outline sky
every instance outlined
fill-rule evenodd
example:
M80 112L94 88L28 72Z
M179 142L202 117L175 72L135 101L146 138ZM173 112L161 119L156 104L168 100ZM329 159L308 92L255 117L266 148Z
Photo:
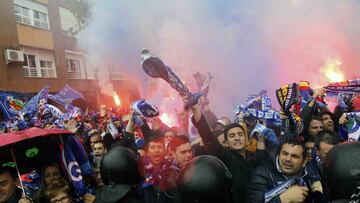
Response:
M85 51L90 62L89 68L96 69L101 86L111 94L111 87L108 83L108 74L105 67L110 64L118 70L127 74L129 78L138 81L142 96L159 107L160 111L172 113L182 105L181 99L173 89L160 79L153 80L143 72L140 61L140 53L143 48L147 48L158 56L180 76L193 92L197 91L193 74L199 71L206 75L209 71L213 76L210 85L209 97L211 109L219 116L231 116L235 106L244 103L248 94L256 94L265 88L271 98L274 106L278 107L274 92L278 88L286 84L303 80L309 81L312 87L317 88L327 85L329 81L325 74L330 70L342 72L345 79L359 78L360 64L360 23L360 1L352 0L245 0L240 1L234 0L183 0L179 1L161 0L105 0L92 0L91 18L87 27L80 33L79 44ZM151 81L156 81L156 86L150 86Z

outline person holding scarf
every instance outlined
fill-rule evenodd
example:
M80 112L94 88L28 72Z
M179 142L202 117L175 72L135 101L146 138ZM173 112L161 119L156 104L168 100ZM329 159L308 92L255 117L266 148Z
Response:
M207 154L215 156L224 162L224 163L229 170L233 177L233 187L232 200L237 203L246 202L246 197L247 185L251 171L256 166L266 162L267 160L267 156L265 150L265 139L259 139L257 146L258 147L255 153L250 153L250 145L245 128L241 125L237 123L233 123L226 126L224 130L224 135L228 148L229 149L224 148L213 134L203 114L202 114L200 106L197 104L191 107L191 109L193 114L192 121L199 133L206 148ZM187 97L184 98L186 104Z
M176 183L177 176L178 170L175 163L170 159L166 158L165 144L164 141L163 136L159 135L153 134L150 129L144 121L142 127L144 135L145 143L145 155L139 158L139 170L141 175L143 179L142 186L142 190L144 197L144 202L149 203L161 203L165 202L176 203L180 203L181 201L180 197L177 190ZM134 139L134 125L135 123L134 118L136 114L133 110L131 114L132 115L127 125L126 131L123 142L123 146L126 146L134 150L136 147Z

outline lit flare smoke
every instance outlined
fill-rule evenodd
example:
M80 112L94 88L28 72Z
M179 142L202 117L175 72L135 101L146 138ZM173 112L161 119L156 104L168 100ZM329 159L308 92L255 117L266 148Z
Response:
M166 124L166 125L170 127L174 126L178 126L178 125L175 118L173 118L170 114L164 113L163 112L160 116L161 121Z
M116 106L120 106L121 105L121 101L117 93L115 92L113 96L114 101L116 105Z
M326 63L320 70L320 71L329 81L330 82L340 82L345 80L344 74L341 69L342 62L338 59L328 59Z

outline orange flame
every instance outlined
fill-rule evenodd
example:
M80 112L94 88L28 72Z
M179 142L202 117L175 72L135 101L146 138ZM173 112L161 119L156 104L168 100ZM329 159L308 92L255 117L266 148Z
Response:
M114 93L113 98L116 105L119 106L121 105L121 101L118 95L116 94L118 93Z
M175 126L177 123L175 119L170 115L166 113L163 113L160 117L161 121L166 124L166 125L172 127L170 126Z
M341 67L342 62L338 59L328 59L326 63L320 70L320 72L324 74L327 79L332 83L333 82L340 82L345 80L345 77L343 72L342 71L340 65Z

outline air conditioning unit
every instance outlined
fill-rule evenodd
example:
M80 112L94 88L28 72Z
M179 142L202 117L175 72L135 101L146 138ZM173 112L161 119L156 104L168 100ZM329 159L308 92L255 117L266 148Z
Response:
M8 64L12 62L22 62L24 61L24 57L23 52L17 50L7 49L5 51L5 56L6 64Z

